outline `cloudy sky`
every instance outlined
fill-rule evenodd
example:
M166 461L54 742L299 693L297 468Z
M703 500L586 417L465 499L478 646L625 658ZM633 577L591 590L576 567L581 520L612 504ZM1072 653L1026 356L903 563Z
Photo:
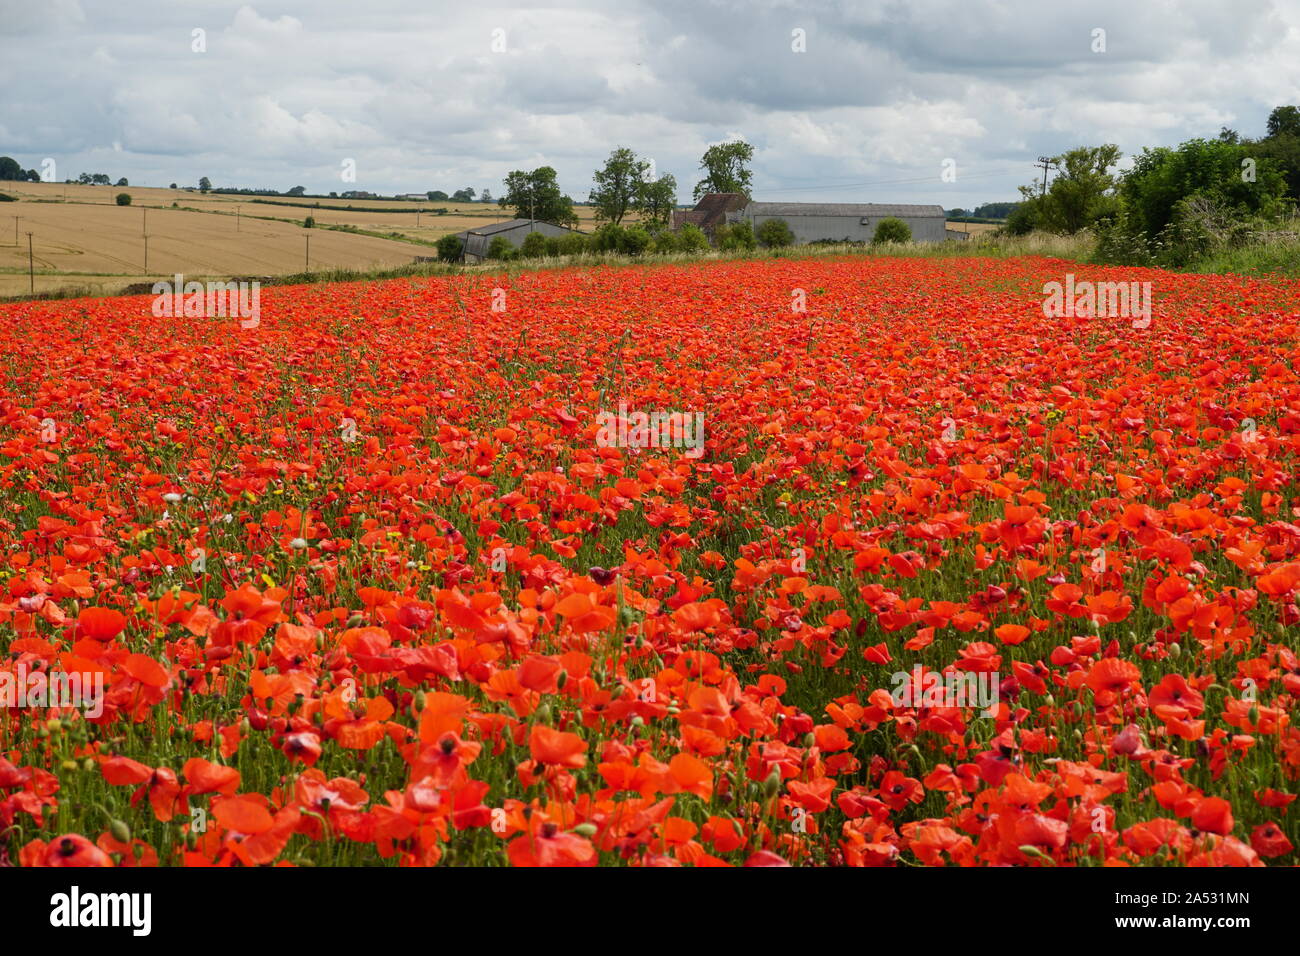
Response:
M498 192L509 170L551 164L568 194L585 201L594 170L615 146L628 145L678 179L680 199L689 201L703 149L741 136L755 147L754 194L758 199L925 202L964 207L1017 197L1016 186L1035 178L1035 157L1079 145L1114 142L1127 154L1231 127L1258 136L1273 106L1300 102L1300 0L1090 0L1085 4L1052 0L673 0L508 4L430 0L0 0L0 150L30 169L53 157L59 179L97 171L141 185L194 184L205 174L217 185L393 193L471 187ZM340 179L346 160L355 161L355 184ZM942 180L945 159L955 162L956 181Z

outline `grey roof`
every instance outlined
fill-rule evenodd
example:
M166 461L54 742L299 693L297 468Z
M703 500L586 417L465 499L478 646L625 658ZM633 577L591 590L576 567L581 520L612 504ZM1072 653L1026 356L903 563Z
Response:
M941 205L888 204L868 203L807 203L751 202L745 209L745 216L778 216L782 217L803 216L880 217L886 216L919 218L947 218Z
M509 231L526 226L535 221L527 219L515 219L478 227L457 233L458 236L466 237L470 231L476 234L490 236L497 233Z

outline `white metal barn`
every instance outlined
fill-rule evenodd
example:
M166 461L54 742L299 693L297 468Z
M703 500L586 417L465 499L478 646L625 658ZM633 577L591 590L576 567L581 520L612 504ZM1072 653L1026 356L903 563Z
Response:
M918 242L943 241L947 239L945 213L941 205L884 204L870 203L790 203L750 201L740 209L728 213L728 222L748 220L756 231L768 219L780 219L786 222L794 233L796 243L803 244L821 240L867 242L872 240L877 225L883 218L898 218L910 227L913 240Z

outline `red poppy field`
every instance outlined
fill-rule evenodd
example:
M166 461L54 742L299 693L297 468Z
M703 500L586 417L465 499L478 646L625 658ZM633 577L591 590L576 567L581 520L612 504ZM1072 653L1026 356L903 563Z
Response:
M1295 474L1300 448L1299 283L1084 267L1056 260L850 258L705 263L264 289L259 322L154 317L150 297L20 304L0 309L4 356L0 401L0 634L6 702L0 713L0 863L33 866L477 865L1250 866L1296 864L1300 731L1290 721L1300 695L1300 525ZM1153 283L1153 320L1043 316L1043 286L1067 274ZM600 441L599 415L616 411L702 415L701 449ZM73 675L104 690L90 705L52 706Z

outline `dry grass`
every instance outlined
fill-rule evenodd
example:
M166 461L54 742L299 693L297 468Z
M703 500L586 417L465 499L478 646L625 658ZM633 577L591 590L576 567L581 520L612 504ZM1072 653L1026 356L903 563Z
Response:
M301 221L310 214L318 227L310 232L311 270L346 269L363 272L409 264L418 256L435 255L430 245L442 236L510 218L510 213L495 204L235 196L165 188L87 186L74 184L5 182L0 190L20 201L0 204L0 297L26 294L29 288L26 232L32 231L37 293L78 286L102 295L150 277L168 277L178 272L201 278L246 275L282 275L303 272L306 241ZM577 206L581 230L595 228L594 209ZM149 275L145 276L143 231L146 221L149 234ZM117 207L114 197L123 192L132 196L132 206ZM370 235L330 230L331 226L348 227ZM19 244L14 246L14 216L18 217ZM352 209L322 208L349 205ZM275 202L253 202L256 197Z

